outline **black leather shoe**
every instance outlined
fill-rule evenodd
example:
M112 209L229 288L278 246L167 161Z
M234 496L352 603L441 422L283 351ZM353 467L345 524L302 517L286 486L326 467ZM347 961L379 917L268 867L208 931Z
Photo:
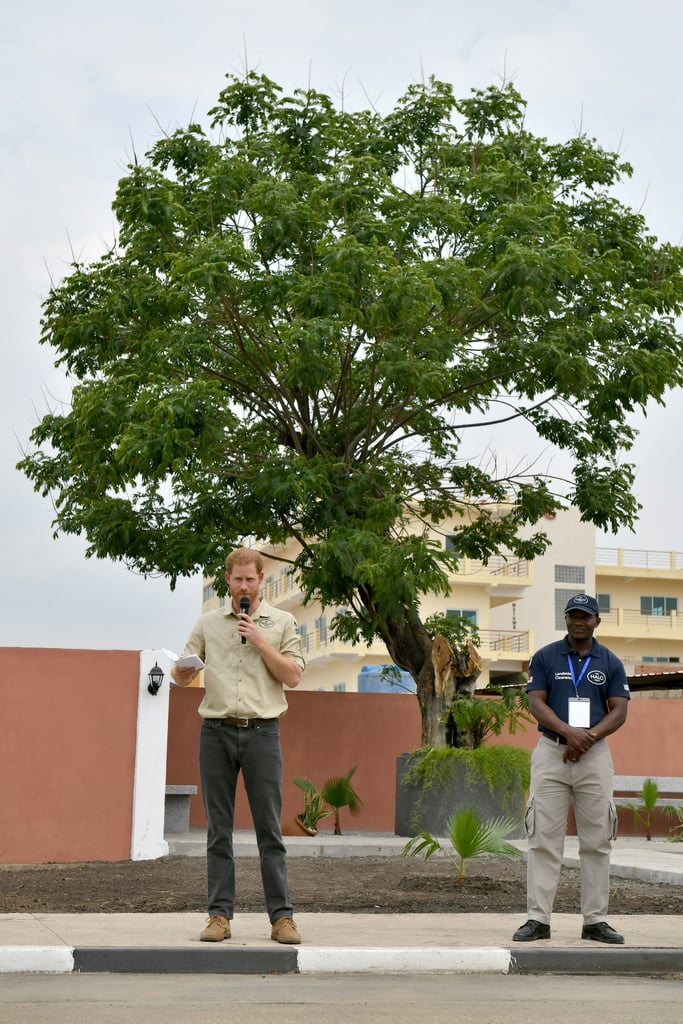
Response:
M535 920L530 919L515 932L513 936L513 941L533 941L541 939L550 939L551 935L550 926Z
M581 938L593 940L611 944L624 944L624 937L614 929L606 922L600 922L592 925L584 925L582 929Z

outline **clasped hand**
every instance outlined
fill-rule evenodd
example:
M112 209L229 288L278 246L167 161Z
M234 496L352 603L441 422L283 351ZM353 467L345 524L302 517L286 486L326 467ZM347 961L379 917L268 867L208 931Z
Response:
M567 737L567 747L564 753L563 758L564 763L570 762L574 763L579 761L584 753L591 749L595 741L594 737L590 733L587 729L573 728Z

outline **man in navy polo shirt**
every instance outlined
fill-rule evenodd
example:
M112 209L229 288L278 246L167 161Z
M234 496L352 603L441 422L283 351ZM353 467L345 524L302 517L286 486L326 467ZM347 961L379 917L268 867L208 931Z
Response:
M566 638L542 647L531 659L527 688L531 713L536 718L541 735L531 757L531 786L525 821L528 844L527 877L527 921L514 933L513 941L531 941L550 938L550 919L560 875L569 803L573 801L579 844L581 871L582 938L619 945L624 938L607 923L611 841L616 833L616 814L613 802L613 762L605 738L625 724L630 696L624 666L617 656L592 637L600 621L596 598L580 593L570 599L565 609Z

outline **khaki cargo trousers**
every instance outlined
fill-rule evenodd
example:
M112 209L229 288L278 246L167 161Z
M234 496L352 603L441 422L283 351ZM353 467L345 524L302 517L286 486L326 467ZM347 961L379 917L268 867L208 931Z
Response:
M576 763L562 762L566 747L542 736L532 753L530 792L525 821L528 844L527 875L527 918L549 924L560 875L569 806L573 801L578 836L581 871L581 911L585 924L594 924L606 920L609 897L609 879L611 840L616 834L616 814L613 802L613 764L610 751L605 741L599 741Z

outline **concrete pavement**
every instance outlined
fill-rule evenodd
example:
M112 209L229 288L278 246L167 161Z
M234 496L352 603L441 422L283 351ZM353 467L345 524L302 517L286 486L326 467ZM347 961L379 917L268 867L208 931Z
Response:
M198 941L205 914L0 914L0 972L245 973L460 972L596 974L600 973L683 974L683 844L620 839L613 844L612 875L671 884L681 916L610 915L610 923L625 935L625 946L612 947L580 939L581 915L554 914L551 940L532 943L513 943L510 937L525 915L493 914L296 914L296 920L304 941L301 946L285 947L272 942L266 914L237 914L232 926L233 939L215 945ZM407 839L390 835L352 834L338 837L325 833L315 838L286 838L290 856L399 856ZM171 854L204 856L204 832L195 831L167 837ZM243 832L235 836L236 856L256 856L254 833ZM565 852L566 866L578 866L577 841L568 836ZM524 840L515 842L524 852Z

